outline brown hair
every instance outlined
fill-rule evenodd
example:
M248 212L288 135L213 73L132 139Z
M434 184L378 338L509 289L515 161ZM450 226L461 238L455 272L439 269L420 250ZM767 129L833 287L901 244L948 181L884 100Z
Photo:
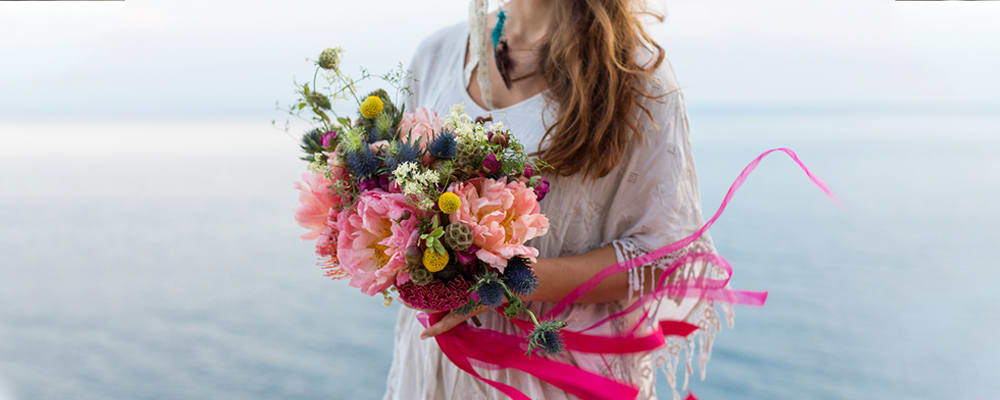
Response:
M649 15L662 23L663 17L645 9L643 0L560 0L555 3L555 28L550 40L542 47L540 73L548 87L547 98L559 105L556 119L548 128L542 140L543 146L536 155L555 168L555 174L566 176L581 172L588 177L604 177L622 161L629 143L643 140L639 122L643 115L652 121L652 114L642 102L646 99L660 99L664 94L652 94L650 83L657 81L653 75L664 59L664 51L644 29L640 16ZM653 56L643 65L639 65L638 51L648 50Z

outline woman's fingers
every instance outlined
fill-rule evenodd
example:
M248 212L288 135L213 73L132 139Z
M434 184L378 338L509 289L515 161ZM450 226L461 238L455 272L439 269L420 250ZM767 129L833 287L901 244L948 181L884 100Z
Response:
M420 336L421 339L432 337L449 330L461 323L463 323L468 319L481 313L489 309L484 307L467 314L450 313L441 320L423 331Z

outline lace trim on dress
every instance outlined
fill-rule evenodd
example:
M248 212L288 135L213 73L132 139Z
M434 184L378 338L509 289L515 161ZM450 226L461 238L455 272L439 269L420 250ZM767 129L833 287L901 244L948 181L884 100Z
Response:
M677 376L680 360L684 359L684 376L680 391L686 391L690 377L694 371L692 364L697 352L701 380L705 379L713 345L716 337L721 330L720 310L731 330L734 325L734 316L731 304L721 303L717 310L714 300L701 299L683 319L701 328L687 338L669 337L665 347L646 356L652 358L651 362L666 376L675 400L681 399L677 386ZM655 284L657 274L663 271L675 260L682 255L692 252L713 252L711 240L703 237L686 247L645 266L629 270L629 303L639 298ZM725 270L701 261L682 266L667 279L668 284L680 278L691 278L706 277L720 279L725 277ZM631 239L627 238L613 242L619 261L636 257L649 252ZM658 320L657 315L661 307L669 306L669 302L679 306L684 298L663 297L654 307L652 316L647 320L651 326ZM656 381L651 368L641 368L642 381ZM644 389L639 398L655 398L655 391L648 393ZM656 386L651 384L643 384L643 389Z
M481 100L487 110L493 109L491 83L489 76L488 54L490 50L487 33L489 0L474 0L470 2L469 15L469 22L470 32L468 44L469 48L469 59L464 72L466 90L470 86L473 69L475 69L477 82L479 86Z

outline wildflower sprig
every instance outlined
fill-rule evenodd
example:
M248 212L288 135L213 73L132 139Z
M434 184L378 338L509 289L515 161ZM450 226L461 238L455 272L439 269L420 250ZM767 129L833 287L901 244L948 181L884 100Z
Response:
M403 162L392 171L392 176L396 183L399 184L403 193L416 199L416 205L425 210L429 210L433 208L436 200L440 194L436 187L440 179L438 172L421 166L415 162Z
M523 312L529 316L535 327L528 337L528 355L532 354L537 349L541 349L550 354L560 353L563 348L563 341L559 330L566 326L566 322L558 321L550 321L540 322L534 312L526 308L524 303L517 294L525 295L534 290L537 286L533 273L527 272L531 275L530 284L516 284L513 279L523 279L524 273L522 269L526 267L526 260L521 259L514 265L509 265L508 269L513 268L522 278L509 277L511 271L505 271L502 277L493 271L482 274L470 290L478 295L479 299L475 303L471 300L460 308L459 314L468 314L478 306L483 305L494 307L500 306L505 296L507 303L503 311L506 318L513 319ZM521 293L515 294L510 286L515 286Z
M534 350L540 348L549 354L555 354L561 352L564 347L563 339L559 331L567 325L562 321L551 321L539 322L533 313L528 313L535 325L535 329L528 335L528 347L527 354L532 354Z
M384 73L375 74L362 67L358 75L349 74L342 67L344 50L337 47L324 49L315 60L311 60L315 66L311 82L294 82L298 99L283 110L289 117L320 125L320 129L327 131L338 129L349 130L355 125L349 117L337 114L337 106L341 101L350 100L355 106L350 108L358 110L367 98L362 96L360 88L373 80L380 80L396 91L392 99L396 103L413 93L409 86L415 81L409 71L400 63ZM397 126L402 116L403 108L397 109L393 107L390 113L386 113L386 126ZM390 100L387 92L382 101ZM285 130L291 125L286 119Z
M440 239L444 234L444 228L439 223L439 217L435 214L431 219L431 226L428 232L421 235L420 240L424 241L427 249L432 249L439 254L446 254L446 251Z

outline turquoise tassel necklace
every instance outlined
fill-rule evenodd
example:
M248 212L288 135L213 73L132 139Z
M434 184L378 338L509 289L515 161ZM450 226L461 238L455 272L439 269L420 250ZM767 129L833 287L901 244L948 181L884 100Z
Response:
M499 9L497 17L497 22L491 33L491 37L493 45L495 63L500 74L507 89L511 89L512 84L510 74L514 67L514 63L510 56L510 51L507 41L502 38L505 23L507 16L505 9Z

